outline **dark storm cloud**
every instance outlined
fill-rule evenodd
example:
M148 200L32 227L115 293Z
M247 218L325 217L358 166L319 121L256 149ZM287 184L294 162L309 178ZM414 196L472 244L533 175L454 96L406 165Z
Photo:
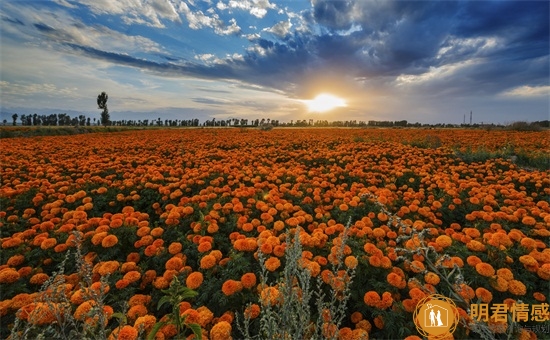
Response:
M333 30L337 30L348 29L351 25L350 18L351 12L353 9L353 1L314 0L312 1L313 11L313 17L317 23Z

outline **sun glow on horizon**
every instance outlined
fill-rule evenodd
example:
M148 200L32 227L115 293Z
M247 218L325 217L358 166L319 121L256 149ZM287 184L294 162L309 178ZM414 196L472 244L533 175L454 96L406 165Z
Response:
M311 100L303 100L307 107L309 112L326 112L335 108L340 107L346 107L347 105L345 100L330 94L325 93L321 93Z

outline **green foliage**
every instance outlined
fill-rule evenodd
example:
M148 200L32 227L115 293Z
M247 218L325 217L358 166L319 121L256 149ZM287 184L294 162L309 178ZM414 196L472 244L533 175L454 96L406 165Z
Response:
M157 310L161 310L164 305L168 303L170 310L167 321L162 321L158 322L153 326L152 330L146 339L155 339L155 336L162 326L166 324L172 324L176 326L177 332L176 339L184 336L187 330L191 330L197 339L201 339L202 337L201 329L200 325L193 323L186 323L186 316L181 316L179 307L180 303L188 299L194 298L198 293L195 291L188 288L182 283L179 280L176 275L172 281L169 288L161 291L165 295L158 301Z

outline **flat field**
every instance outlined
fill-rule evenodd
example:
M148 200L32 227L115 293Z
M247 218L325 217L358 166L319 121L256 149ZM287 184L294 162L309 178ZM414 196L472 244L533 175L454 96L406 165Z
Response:
M550 268L550 182L548 167L550 144L547 131L534 132L434 129L280 129L271 130L221 129L163 129L4 139L0 140L1 185L0 190L0 336L17 338L93 336L127 339L139 338L177 339L199 334L208 339L246 338L246 328L252 336L332 338L347 339L422 337L412 319L418 302L435 292L454 300L458 317L454 338L480 338L483 332L498 338L547 338ZM476 316L472 306L488 305L490 317Z

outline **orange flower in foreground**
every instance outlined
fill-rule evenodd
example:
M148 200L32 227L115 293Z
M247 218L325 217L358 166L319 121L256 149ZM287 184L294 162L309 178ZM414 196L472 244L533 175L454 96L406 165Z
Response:
M440 282L440 277L436 274L432 272L429 272L425 274L424 278L425 282L435 286L436 285Z
M508 290L511 294L522 296L520 295L525 295L527 290L525 284L524 285L521 281L515 280L510 280L508 283Z
M402 277L397 274L392 272L387 275L387 282L393 286L397 288L402 289L406 286L406 282Z
M146 333L150 331L153 328L157 321L155 316L151 315L144 315L146 316L138 317L136 320L134 324L134 328L136 329L140 329L142 327L145 331Z
M444 248L448 247L452 245L452 240L449 236L445 235L439 235L441 236L437 237L436 242L440 247Z
M200 287L203 282L203 274L200 272L193 272L187 276L186 281L186 286L191 289L196 289Z
M257 318L260 314L260 309L259 305L255 304L253 304L251 305L245 309L244 313L245 317L247 317L251 319L253 319Z
M364 301L366 305L373 307L377 306L380 303L381 299L380 295L375 291L370 291L364 294Z
M15 269L11 268L7 268L0 271L0 283L13 283L20 279L20 275Z
M226 321L220 321L213 326L210 332L210 339L213 340L230 340L232 339L231 334L232 329L231 324Z
M102 247L105 248L109 248L114 246L118 243L118 239L117 236L111 234L111 235L106 236L101 242Z
M492 293L488 290L482 287L478 287L475 291L476 297L478 297L484 303L489 303L492 299L493 298Z
M347 256L344 261L345 266L351 269L355 269L357 267L358 263L358 261L356 257L354 256Z
M242 282L234 280L230 279L230 280L225 281L223 285L222 286L222 292L227 296L229 296L241 291L243 288Z
M265 287L260 293L260 300L263 306L264 305L276 305L279 301L280 297L280 293L278 289L274 287Z
M272 272L279 268L281 264L280 260L276 257L271 257L265 261L265 266L267 270Z
M128 325L124 325L120 330L117 337L117 340L134 340L138 339L138 330L134 327Z
M254 273L246 273L241 277L241 281L243 288L249 289L255 286L257 281L256 276Z
M481 262L483 263L478 263L475 267L476 271L481 275L486 277L490 277L494 275L495 274L495 270L494 269L490 264Z
M216 259L213 255L207 254L209 255L205 255L200 261L200 267L203 269L209 269L215 266L216 264Z

